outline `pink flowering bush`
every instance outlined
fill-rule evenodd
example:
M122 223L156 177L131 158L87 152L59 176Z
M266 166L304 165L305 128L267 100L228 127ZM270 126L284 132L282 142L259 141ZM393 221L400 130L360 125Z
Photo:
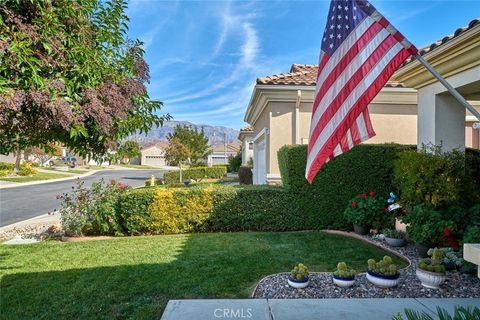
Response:
M84 187L84 182L78 180L75 187L72 187L72 192L57 196L61 201L61 220L63 228L67 235L73 236L92 235L118 235L123 233L121 226L117 218L116 211L120 195L130 188L124 184L113 180L108 183L102 181L93 183L90 189Z

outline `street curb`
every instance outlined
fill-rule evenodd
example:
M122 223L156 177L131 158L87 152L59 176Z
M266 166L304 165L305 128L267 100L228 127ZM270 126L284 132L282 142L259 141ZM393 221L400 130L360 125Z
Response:
M33 185L44 184L54 182L64 181L73 180L80 178L86 177L94 174L95 173L108 170L112 170L110 169L107 169L103 170L94 170L82 175L75 175L71 177L69 177L54 179L36 181L20 183L18 183L14 185L8 185L0 186L0 190L5 189L20 187Z
M44 218L52 215L48 213L47 213L39 216L38 216L24 220L19 221L11 224L0 227L0 232L2 232L7 231L16 227L22 226L29 223L30 222L35 222L35 220L40 220Z

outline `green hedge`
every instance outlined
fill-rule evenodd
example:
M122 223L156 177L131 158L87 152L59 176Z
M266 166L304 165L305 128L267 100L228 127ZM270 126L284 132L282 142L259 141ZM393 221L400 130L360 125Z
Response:
M215 166L213 167L196 167L182 170L182 176L183 180L190 178L196 180L201 180L205 178L208 179L218 179L223 177L227 174L227 170L225 166ZM166 184L178 183L180 179L180 171L170 171L165 173L164 180Z
M119 220L127 234L159 234L197 232L228 231L282 231L307 229L304 216L296 206L291 194L282 188L263 186L238 187L210 185L186 188L173 188L139 189L130 191L121 197L119 203Z
M341 155L324 165L315 178L311 186L305 179L305 173L307 150L307 145L291 145L282 147L278 153L279 165L284 187L294 194L299 207L303 208L308 212L306 226L315 226L339 228L350 228L344 220L342 214L351 199L359 193L373 191L385 197L391 191L398 192L394 177L394 161L399 158L400 153L409 150L415 150L415 146L392 144L378 144L374 145L362 144ZM475 182L477 190L480 186L480 150L466 149L466 166Z
M363 144L355 147L348 152L337 157L323 166L315 178L311 186L305 179L305 173L307 150L307 145L283 146L278 153L279 165L283 183L286 188L296 195L299 206L303 208L308 212L307 219L307 225L338 228L351 228L343 218L342 214L351 199L359 193L372 191L384 196L392 191L396 192L393 176L393 163L401 151L415 148L411 146L403 146L395 144L371 145Z

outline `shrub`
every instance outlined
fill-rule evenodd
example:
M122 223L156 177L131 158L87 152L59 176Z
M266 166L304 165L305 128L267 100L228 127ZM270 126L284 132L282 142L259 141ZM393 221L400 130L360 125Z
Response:
M240 149L235 156L229 158L229 166L231 171L234 172L238 172L239 169L242 163L242 150Z
M461 199L463 187L465 183L465 158L462 153L455 151L446 153L442 153L438 148L428 148L419 152L415 151L410 151L404 152L399 155L399 159L395 161L394 167L395 179L400 189L401 201L404 206L413 206L419 204L423 204L432 205L436 207L449 205Z
M385 209L387 203L386 199L379 196L373 192L359 194L354 198L353 198L345 210L344 213L345 220L352 224L366 226L371 226L379 231L384 228L393 227L394 223L394 216Z
M283 146L279 151L278 155L280 170L284 187L294 193L299 207L303 208L308 212L307 225L316 225L322 228L332 227L337 228L348 228L352 227L343 218L343 212L350 203L351 199L361 190L371 190L380 195L386 195L393 191L397 191L393 181L393 163L398 157L400 153L413 147L394 144L374 145L361 144L355 147L350 151L335 158L324 165L315 178L311 186L305 179L305 172L307 149L306 145Z
M295 207L290 194L281 188L263 186L241 187L208 185L210 186L195 186L187 188L165 188L132 190L121 196L119 203L119 216L124 229L130 234L156 234L215 231L284 231L305 229L305 218Z
M291 145L282 147L278 153L279 166L284 187L294 193L297 206L308 212L306 225L315 225L321 228L331 227L336 228L349 228L350 226L343 218L343 211L350 204L350 200L361 190L371 190L380 195L387 195L391 191L398 193L398 188L395 182L394 164L405 151L414 151L416 146L409 146L394 144L382 144L374 145L362 144L356 146L350 151L335 158L324 165L315 178L311 186L305 179L305 173L307 150L307 145ZM464 192L464 198L474 195L475 199L479 199L478 194L480 187L480 151L471 149L466 149L466 170L474 179L467 181L466 185L470 185L473 192ZM470 200L469 205L476 202Z
M4 177L12 173L13 172L11 172L8 170L0 170L0 177Z
M426 205L420 204L408 210L408 212L399 218L408 225L406 230L409 237L418 244L433 246L440 244L444 237L444 228L452 228L453 222L446 219L441 212L430 205Z
M12 163L0 162L0 170L4 170L11 171L13 172L14 168L14 164Z
M462 244L469 243L480 243L480 226L474 225L467 229L467 230L463 236L462 243Z
M241 185L249 185L253 183L253 175L252 170L250 167L246 166L241 166L238 171L239 180Z
M38 170L33 167L32 166L30 162L25 162L20 165L20 169L17 174L21 176L26 176L33 175L38 173Z
M157 189L154 188L129 190L119 196L117 217L119 222L127 233L131 235L137 235L149 233L150 229L149 226L152 222L152 218L150 214L149 208L154 198Z
M215 167L195 167L187 169L182 170L182 180L189 179L187 178L193 179L197 181L200 181L205 178L208 179L219 179L226 175L227 171L225 166L218 167L214 166ZM178 183L180 179L180 171L169 171L164 174L164 180L166 184Z
M77 180L76 185L71 193L66 193L57 197L61 200L61 222L66 234L71 236L92 235L100 235L104 234L111 235L122 234L122 229L117 217L117 206L120 195L128 189L124 184L113 180L107 184L103 181L93 183L91 189L84 188L84 181Z

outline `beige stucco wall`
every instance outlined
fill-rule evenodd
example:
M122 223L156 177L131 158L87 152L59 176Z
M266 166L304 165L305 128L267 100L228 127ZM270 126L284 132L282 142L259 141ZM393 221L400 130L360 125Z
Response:
M277 155L278 150L283 146L287 144L292 144L295 142L294 137L294 118L293 116L295 108L295 102L269 102L268 105L271 116L271 123L270 127L268 152L269 156L269 162L267 174L279 174L279 169Z
M417 109L415 105L399 105L377 104L369 104L369 109L372 125L376 133L376 136L368 140L367 143L388 143L393 142L401 144L416 144L417 140Z

